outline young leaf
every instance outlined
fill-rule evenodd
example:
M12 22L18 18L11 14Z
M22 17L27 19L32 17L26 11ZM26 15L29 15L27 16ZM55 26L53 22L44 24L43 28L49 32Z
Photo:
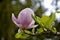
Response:
M41 21L41 18L37 16L32 16L33 20L34 19L37 24L38 22L38 25L43 26L44 26Z
M41 21L41 23L45 26L43 27L47 26L47 21L48 23L49 17L47 16L42 16Z
M16 34L15 37L18 38L25 38L29 37L29 35L22 32L20 32Z
M40 34L40 33L44 32L43 28L39 28L38 30L37 28L36 34Z
M26 32L24 33L31 34L31 32L27 30L23 30Z
M52 13L49 20L49 25L52 26L55 19L55 14Z
M55 14L52 13L48 22L47 23L46 29L47 27L50 31L51 30L55 19Z
M20 32L16 34L15 37L18 38L22 38L22 36L23 38L22 33L20 33Z
M52 28L54 29L50 30L54 33L58 32L57 31L56 28Z

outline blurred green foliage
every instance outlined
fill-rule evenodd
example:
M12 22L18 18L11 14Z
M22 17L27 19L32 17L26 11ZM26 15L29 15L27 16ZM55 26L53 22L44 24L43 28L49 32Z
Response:
M55 19L55 14L53 13L50 16L47 16L45 15L40 18L40 17L36 16L36 17L32 16L33 18L39 26L39 30L37 30L37 33L39 33L39 32L41 33L41 32L44 32L44 31L51 31L55 33L57 32L55 27L53 27L53 24ZM45 30L43 31L43 30ZM53 31L52 30L53 30Z

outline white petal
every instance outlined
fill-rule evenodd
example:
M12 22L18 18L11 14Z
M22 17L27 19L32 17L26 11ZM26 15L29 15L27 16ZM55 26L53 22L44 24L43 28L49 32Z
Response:
M30 24L29 26L34 25L35 21L33 20Z
M33 26L29 26L28 29L37 27L39 25L31 25Z
M19 30L18 28L18 33L21 32L20 28Z
M33 19L32 21L28 27L28 29L37 27L39 25L34 25L35 21Z

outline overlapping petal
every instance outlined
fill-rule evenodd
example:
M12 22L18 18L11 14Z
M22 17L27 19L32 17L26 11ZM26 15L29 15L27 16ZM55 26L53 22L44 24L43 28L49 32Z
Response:
M16 19L13 13L12 16L12 21L19 27L27 29L35 27L37 27L37 25L34 25L35 22L31 16L32 14L34 17L34 13L33 10L29 8L27 8L23 9L20 13L19 12L18 19Z

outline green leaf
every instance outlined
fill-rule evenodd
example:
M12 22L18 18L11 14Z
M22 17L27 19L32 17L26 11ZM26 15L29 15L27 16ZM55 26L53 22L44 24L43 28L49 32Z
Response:
M23 37L21 38L26 38L30 36L31 35L26 34L22 34Z
M49 17L47 16L42 16L41 20L44 24L45 23L48 21Z
M33 28L32 31L33 34L35 32L35 28Z
M41 26L41 28L48 30L51 30L55 19L55 14L52 13L50 17L49 16L45 16L45 15L40 18L41 17L35 16L32 17L35 21L37 23Z
M52 13L48 22L47 23L46 29L47 27L50 31L51 30L55 19L55 14Z
M46 28L47 25L50 18L47 16L42 16L42 18L36 16L36 21L42 28Z
M22 33L20 33L20 32L16 34L15 37L18 38L22 38L22 36L23 38Z
M31 32L27 30L23 30L26 32L24 33L31 34Z
M29 35L22 32L20 32L16 34L15 37L18 38L25 38L29 37Z
M32 17L39 25L40 21L40 18L36 16L31 15L33 16Z
M31 15L34 20L36 21L36 20L35 16Z
M52 26L54 22L55 18L55 14L52 13L49 20L49 25Z
M37 24L38 22L38 25L43 26L44 26L41 21L41 18L37 16L35 18L33 15L33 19L34 19Z
M47 26L47 21L48 23L49 17L47 16L42 16L41 21L41 23L45 26L43 27Z
M38 30L37 28L36 34L40 34L40 33L44 32L43 28L39 28Z
M32 16L32 17L35 21L37 23L43 28L46 26L49 19L49 17L47 16L42 16L42 18L41 18L37 16Z
M58 32L57 31L56 28L52 28L54 29L50 30L54 33Z
M47 31L49 29L45 28L44 27L44 31Z

